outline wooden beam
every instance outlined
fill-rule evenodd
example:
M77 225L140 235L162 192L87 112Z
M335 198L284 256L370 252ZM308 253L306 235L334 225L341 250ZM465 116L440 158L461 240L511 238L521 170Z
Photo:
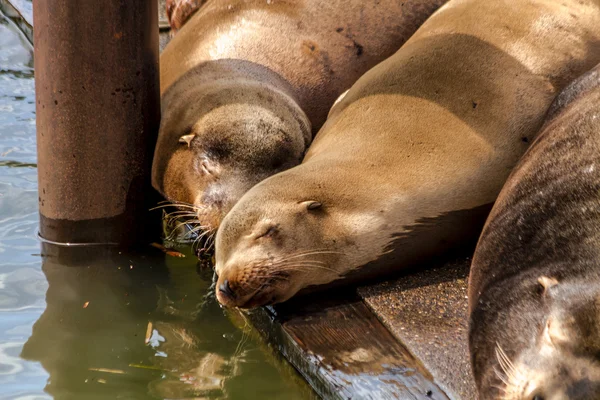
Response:
M284 356L304 377L321 397L328 399L450 399L434 382L432 377L422 365L387 329L355 293L344 293L332 299L330 292L327 299L310 297L310 304L306 296L281 305L251 312L250 318L271 344L277 347Z

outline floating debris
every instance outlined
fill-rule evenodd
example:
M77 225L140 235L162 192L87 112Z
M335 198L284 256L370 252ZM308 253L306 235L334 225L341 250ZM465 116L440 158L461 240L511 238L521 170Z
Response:
M155 243L151 243L151 246L156 248L160 250L166 254L173 257L184 258L185 258L185 254L182 253L177 251L172 250L158 243L154 242Z
M149 322L148 324L146 333L145 338L145 344L148 344L150 341L152 334L153 329L153 325L152 322Z
M89 301L88 301L84 303L83 308L86 309L90 303Z
M138 364L130 364L127 366L134 368L146 369L153 370L161 371L165 371L165 370L155 366L149 366Z
M105 373L118 374L126 374L126 372L121 370L110 369L102 368L89 368L90 371L105 372Z

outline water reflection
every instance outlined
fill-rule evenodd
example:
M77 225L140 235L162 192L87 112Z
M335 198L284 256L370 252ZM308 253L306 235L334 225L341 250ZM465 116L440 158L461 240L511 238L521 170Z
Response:
M292 371L284 371L282 380L281 363L264 357L265 353L248 333L239 330L225 317L211 294L212 272L208 269L197 269L189 264L193 255L188 252L186 258L166 258L156 250L157 258L145 254L126 254L115 251L95 251L84 249L66 252L58 248L44 246L43 271L49 284L46 296L47 307L33 327L32 335L23 347L21 357L31 361L38 361L50 375L45 390L56 399L126 399L177 398L210 399L230 398L299 399L309 397L310 391L297 380ZM237 324L244 320L242 316L235 314ZM21 364L16 359L15 368Z

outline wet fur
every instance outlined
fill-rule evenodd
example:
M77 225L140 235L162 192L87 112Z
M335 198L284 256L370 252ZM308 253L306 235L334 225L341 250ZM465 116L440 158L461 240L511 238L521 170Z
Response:
M539 136L517 166L503 189L482 233L473 261L469 286L470 318L470 347L473 369L481 399L525 399L523 392L502 370L495 350L501 347L517 372L525 376L525 383L538 379L544 399L595 399L600 397L600 368L597 357L600 351L600 310L597 305L600 294L600 126L600 65L568 86L556 99L550 108L546 122ZM568 338L567 343L553 343L549 348L553 355L537 365L547 322L560 323ZM556 280L558 284L548 289L540 286L539 279L543 276ZM570 318L575 318L574 322L566 323Z
M293 295L298 288L329 283L364 265L377 262L391 251L396 251L393 268L401 269L435 252L442 242L447 249L459 245L484 223L480 208L494 202L504 182L541 127L546 111L559 91L573 79L600 61L600 10L597 2L525 1L507 3L500 1L453 0L435 13L396 54L366 73L333 108L327 121L315 139L301 165L272 177L253 187L236 205L224 221L216 240L216 269L220 279L235 282L247 264L269 255L285 255L292 251L322 248L339 252L340 256L314 259L325 261L335 274L307 269L304 273L293 278L288 290L279 292L276 301L283 301ZM437 227L414 239L420 248L393 247L396 240L427 218L437 220ZM479 212L479 223L474 225L473 220L448 226L441 217L460 210ZM268 223L281 226L277 240L252 240L252 235ZM299 204L311 200L324 204L318 212L304 210Z

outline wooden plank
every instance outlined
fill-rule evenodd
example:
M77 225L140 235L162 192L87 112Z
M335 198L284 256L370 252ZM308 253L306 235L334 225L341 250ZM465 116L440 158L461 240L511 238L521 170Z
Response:
M250 313L251 320L266 337L305 378L320 396L327 399L450 399L434 382L431 376L418 360L414 358L406 348L402 346L364 303L353 293L332 298L328 292L328 299L310 297L312 303L307 303L307 296L278 306L254 311Z
M474 400L476 396L475 384L471 372L468 345L468 325L467 284L470 262L469 257L460 257L454 260L443 261L431 269L422 270L395 280L359 289L359 293L369 307L401 342L422 362L438 384L451 398L463 400Z

